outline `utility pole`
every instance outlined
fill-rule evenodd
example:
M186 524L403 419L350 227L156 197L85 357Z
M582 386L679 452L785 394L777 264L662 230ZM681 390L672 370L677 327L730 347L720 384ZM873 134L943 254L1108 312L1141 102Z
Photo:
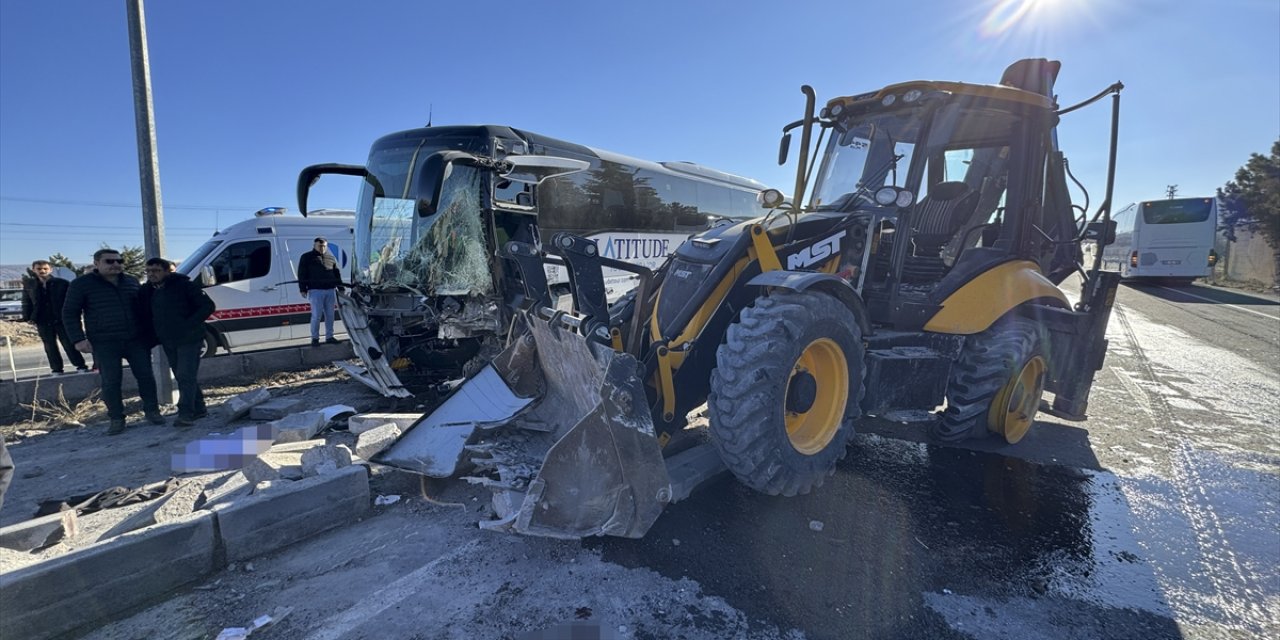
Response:
M1166 194L1168 199L1175 199L1178 189L1178 185L1175 184L1166 186Z
M125 0L127 10L137 146L139 163L145 258L162 257L164 252L163 216L158 171L158 160L148 57L143 0ZM163 350L158 347L153 350L152 360L158 395L162 402L171 404L174 400L174 385Z

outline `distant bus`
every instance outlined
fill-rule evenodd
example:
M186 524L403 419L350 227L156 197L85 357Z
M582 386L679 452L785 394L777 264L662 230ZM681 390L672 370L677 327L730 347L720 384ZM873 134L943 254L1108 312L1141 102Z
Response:
M1216 198L1177 198L1133 203L1118 211L1113 217L1117 224L1116 241L1103 251L1103 268L1120 272L1123 278L1131 280L1160 280L1188 282L1209 275L1217 257L1213 250L1218 216Z

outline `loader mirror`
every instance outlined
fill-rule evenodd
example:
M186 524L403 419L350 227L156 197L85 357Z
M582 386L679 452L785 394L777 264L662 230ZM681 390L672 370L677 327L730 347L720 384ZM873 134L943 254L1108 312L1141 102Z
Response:
M1115 220L1108 220L1104 222L1091 222L1086 226L1083 240L1092 240L1103 246L1115 243L1117 224Z
M780 166L785 164L788 158L791 141L791 133L784 133L781 139L778 154L778 163Z
M505 159L510 167L498 174L507 180L536 185L547 179L579 172L587 169L590 165L585 161L554 156L538 156L514 155Z

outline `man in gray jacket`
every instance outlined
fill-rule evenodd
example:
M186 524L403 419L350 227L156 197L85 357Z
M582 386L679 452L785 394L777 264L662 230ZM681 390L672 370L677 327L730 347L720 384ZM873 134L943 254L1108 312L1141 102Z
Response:
M149 332L140 329L141 316L138 304L140 285L138 280L124 273L123 259L117 250L103 248L94 254L95 271L78 277L68 288L63 309L63 323L77 350L84 353L92 353L101 375L102 398L107 407L110 424L108 435L121 434L126 426L122 393L123 361L127 361L138 386L146 419L153 424L165 424L160 412L149 347L145 342L149 337Z

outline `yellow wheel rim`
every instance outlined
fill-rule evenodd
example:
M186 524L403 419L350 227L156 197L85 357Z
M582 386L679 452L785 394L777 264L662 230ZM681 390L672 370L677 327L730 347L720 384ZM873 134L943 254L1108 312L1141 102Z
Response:
M1038 355L1031 358L1023 365L1022 369L1005 384L997 394L992 403L988 418L989 429L995 433L1002 434L1008 443L1013 444L1018 442L1026 435L1034 421L1043 393L1047 366L1044 359Z
M847 360L843 351L836 342L828 338L821 338L809 343L793 366L784 397L784 415L787 434L794 449L805 455L813 455L823 450L832 440L840 427L848 400L849 373ZM789 396L798 377L811 377L814 388L810 390L813 402L803 410L792 410Z

